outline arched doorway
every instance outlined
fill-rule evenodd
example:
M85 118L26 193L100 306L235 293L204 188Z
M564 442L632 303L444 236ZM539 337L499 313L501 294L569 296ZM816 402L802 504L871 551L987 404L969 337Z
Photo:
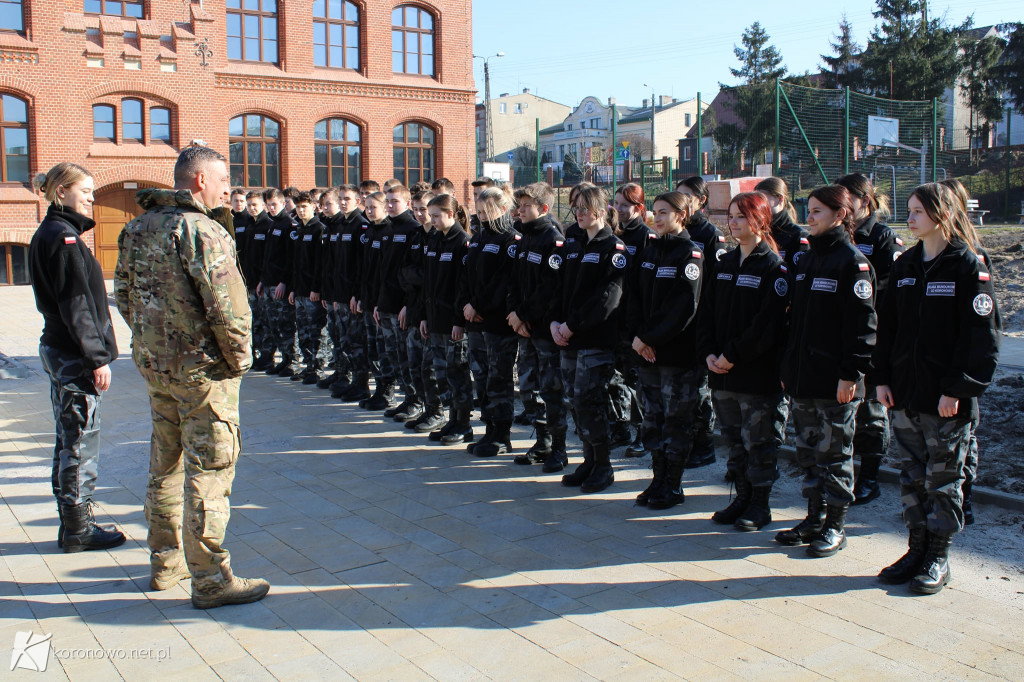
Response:
M140 189L160 186L153 183L128 181L114 184L103 188L96 193L93 208L93 218L96 222L95 233L95 252L105 277L109 278L113 276L118 256L118 238L125 224L144 212L135 201L135 194Z

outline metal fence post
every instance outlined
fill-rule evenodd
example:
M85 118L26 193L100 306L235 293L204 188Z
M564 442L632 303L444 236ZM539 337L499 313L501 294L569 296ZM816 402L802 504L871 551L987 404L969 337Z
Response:
M1012 108L1007 106L1006 145L1006 166L1005 177L1004 198L1005 216L1008 221L1012 215L1010 204L1011 159L1011 128Z
M540 135L539 118L535 118L535 135L536 157L536 175L535 182L541 182L541 162L540 139Z
M611 125L612 133L611 165L612 181L613 187L612 198L617 191L617 164L616 160L617 150L617 105L613 102L612 107Z
M780 87L780 79L776 79L775 108L775 141L773 157L773 175L779 177L780 159Z
M702 159L702 138L703 134L702 115L702 106L701 93L697 92L697 138L696 145L697 167L697 175L704 175Z
M849 165L851 153L850 142L850 89L847 85L845 88L845 109L844 152L844 175L849 174Z
M937 182L937 158L938 136L937 116L938 112L937 105L937 98L933 97L932 102L932 160L932 168L931 183Z

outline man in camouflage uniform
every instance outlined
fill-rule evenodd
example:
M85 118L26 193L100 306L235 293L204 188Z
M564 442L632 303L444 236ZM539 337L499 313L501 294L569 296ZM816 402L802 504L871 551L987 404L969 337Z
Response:
M238 269L234 243L220 223L229 176L223 155L204 147L189 147L180 154L175 169L175 190L147 189L135 196L145 213L127 225L119 237L119 256L115 276L115 293L118 309L131 326L133 358L145 380L150 398L153 427L146 507L151 555L151 589L166 589L192 575L192 605L200 609L255 601L268 594L268 582L234 577L224 543L230 511L229 498L240 446L238 407L240 378L251 365L251 315L244 281Z

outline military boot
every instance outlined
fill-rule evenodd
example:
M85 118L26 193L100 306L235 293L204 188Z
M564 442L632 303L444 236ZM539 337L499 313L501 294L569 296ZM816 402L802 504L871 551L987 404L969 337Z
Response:
M881 582L888 584L900 584L905 583L918 575L924 561L929 542L929 533L925 527L909 528L908 548L907 552L893 564L883 569L878 576Z
M608 444L592 446L594 464L589 476L579 485L582 493L595 493L600 492L609 487L614 481L614 472L610 460L610 449Z
M861 455L861 465L858 471L853 492L855 497L853 505L862 505L870 502L880 496L880 488L877 479L882 457L873 455Z
M560 433L552 432L551 436L552 440L551 449L544 462L542 469L544 473L553 473L564 470L568 463L565 440L565 432L563 429Z
M660 489L665 485L666 471L666 459L664 454L660 449L652 451L652 479L647 488L636 497L636 504L642 506L646 506L649 500L652 495L660 495Z
M477 442L469 442L466 448L466 452L472 454L474 451L477 445L488 443L493 439L493 431L494 427L492 421L486 417L482 417L481 421L485 424L485 435Z
M819 534L810 541L807 550L808 555L820 558L832 556L846 547L845 520L849 507L848 503L840 505L827 505L827 512L824 524Z
M948 554L953 539L951 535L941 535L928 532L928 546L921 566L917 574L910 583L910 591L920 594L935 594L939 592L949 583L951 576L948 560Z
M742 516L744 511L750 503L752 494L752 487L747 479L745 475L738 475L735 482L735 495L728 506L721 510L717 511L713 514L712 519L715 523L724 524L735 524L737 520Z
M416 419L425 412L425 406L420 398L415 398L410 401L406 401L407 403L405 408L392 415L394 421L400 423L405 423Z
M491 440L485 442L483 440L474 447L472 454L477 457L490 457L508 453L512 450L510 434L512 424L511 421L495 421L491 430L492 435Z
M403 411L410 407L411 405L419 400L415 394L407 395L398 405L390 407L384 410L383 415L388 418L394 418L398 413Z
M808 500L808 510L806 518L793 528L788 530L782 531L775 536L775 541L783 545L794 546L807 543L820 532L824 524L826 515L824 498L816 490Z
M395 394L396 388L393 382L382 380L378 385L373 395L369 398L360 402L360 406L369 411L378 411L387 409L391 404Z
M99 525L95 522L91 501L86 501L78 505L63 505L64 532L62 542L62 548L65 553L75 553L84 551L108 549L119 546L125 542L125 535L115 528L106 528Z
M330 373L321 378L317 382L317 388L326 390L330 388L333 384L341 379L342 373L336 370L336 371Z
M336 395L338 392L332 389L332 397L340 398L344 402L354 402L359 403L370 397L369 385L369 381L371 377L371 373L365 372L355 377L349 388L343 393Z
M609 433L609 449L615 449L632 443L633 439L630 433L628 421L615 421L612 426Z
M631 458L642 457L650 453L649 449L644 444L642 437L642 428L638 424L636 431L636 436L632 443L625 449L625 456Z
M685 466L685 461L682 457L666 458L664 484L648 496L648 508L657 510L668 509L684 502L685 496L682 488L681 481Z
M746 532L758 530L772 522L770 502L771 485L753 488L749 504L734 524L737 529Z
M270 585L266 580L258 579L247 579L233 576L231 582L212 592L198 592L194 590L191 597L192 605L198 609L208 609L227 605L252 603L260 600L268 594Z
M546 461L552 450L552 436L547 426L547 422L537 421L535 424L537 440L534 445L530 447L526 453L518 455L513 459L513 463L521 465L530 465L534 463L541 463Z
M356 376L354 373L338 373L335 379L327 388L331 391L332 397L339 398L352 386Z
M458 410L452 408L449 412L448 420L442 425L440 429L433 431L428 434L428 439L431 441L439 442L453 430L458 421Z
M58 503L57 507L59 519L58 535L57 540L58 548L63 548L63 543L65 530L65 526L63 512L63 507Z
M701 430L694 434L693 446L686 461L686 469L693 469L703 467L711 464L715 462L715 451L712 436Z
M273 358L268 355L261 355L253 364L251 368L252 372L265 372L274 366Z
M429 433L438 429L445 423L444 413L444 409L442 405L438 404L435 406L426 406L423 412L415 419L405 422L405 428L420 433Z
M563 475L561 482L564 487L579 487L590 475L594 468L594 457L592 447L584 441L583 444L583 461L572 474Z
M184 580L189 580L191 577L189 569L183 560L170 567L159 570L155 569L151 569L151 579L149 585L150 589L156 591L163 591L169 589Z
M456 414L456 419L450 432L441 438L441 443L448 446L463 443L471 443L474 438L474 433L470 421L470 411L466 410L453 410Z

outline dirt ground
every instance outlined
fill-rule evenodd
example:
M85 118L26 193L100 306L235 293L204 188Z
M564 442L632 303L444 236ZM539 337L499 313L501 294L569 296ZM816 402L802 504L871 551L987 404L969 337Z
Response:
M985 228L980 231L982 245L988 253L992 263L993 275L992 279L1002 319L1004 335L1016 337L1024 337L1024 243L1024 227L1007 227L1003 228Z

